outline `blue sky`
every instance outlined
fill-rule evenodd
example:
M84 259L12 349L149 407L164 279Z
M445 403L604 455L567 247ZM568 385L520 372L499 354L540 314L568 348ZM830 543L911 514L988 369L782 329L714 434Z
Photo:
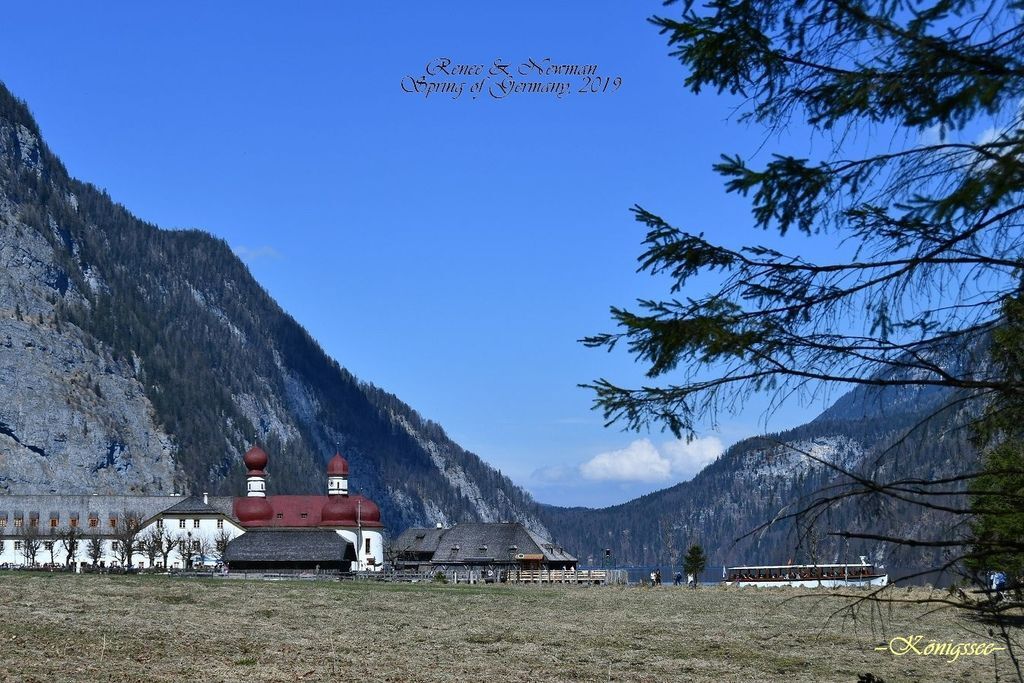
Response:
M140 217L167 228L201 228L227 240L264 286L336 359L360 377L393 392L545 502L596 506L616 503L687 478L722 446L764 428L761 401L705 430L696 444L677 444L665 433L635 434L604 427L581 383L603 376L623 384L638 384L643 374L628 356L585 349L577 339L610 329L608 307L663 293L663 284L634 272L643 232L628 211L634 203L725 243L780 243L773 236L751 232L743 199L726 195L711 166L723 151L757 159L784 145L808 152L807 135L764 141L761 132L728 120L736 102L709 94L693 96L682 85L684 73L646 17L667 10L658 3L408 3L387 7L339 3L196 3L168 5L66 3L9 5L0 28L0 79L31 106L51 147L75 176L99 185ZM502 99L408 94L399 86L403 77L422 75L426 62L441 57L472 65L549 58L558 63L597 64L599 74L623 79L613 94L515 94ZM768 419L770 430L795 425L813 417L820 407L791 403ZM784 246L808 255L821 247L805 237L789 235Z

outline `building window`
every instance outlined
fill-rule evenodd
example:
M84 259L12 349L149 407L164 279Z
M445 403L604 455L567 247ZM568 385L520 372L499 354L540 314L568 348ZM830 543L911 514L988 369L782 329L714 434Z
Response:
M116 528L117 524L117 519L113 517L112 516L109 520L109 524L110 528Z
M59 518L51 518L50 521L50 526L51 528L55 528L59 526Z
M78 520L77 518L73 518L69 520L70 527L77 528L78 526Z
M115 552L114 553L118 552L119 546L119 542L115 540L111 542L111 552Z
M216 524L216 528L219 529L223 529L223 523L224 525L223 519L218 519Z
M23 519L21 518L15 518L14 521L14 527L22 527L23 523Z
M53 549L54 542L50 541L46 541L45 540L44 545L45 550L49 551Z
M6 517L2 517L4 518L0 518L0 528L3 528L7 526L7 521Z
M22 549L22 541L18 541L16 540L14 544L14 549L17 551Z
M156 520L156 528L160 530L164 529L163 528L163 520L164 519L160 518Z
M365 542L365 552L366 554L370 554L371 550L371 539L366 537Z
M90 518L89 521L89 527L93 528L98 527L98 518Z
M33 527L37 527L38 525L38 518L32 518L28 521L30 521L30 526Z
M200 526L200 521L199 519L195 519L194 521L193 519L193 528L199 528Z
M186 520L184 519L180 519L179 522L179 528L185 528L186 526Z

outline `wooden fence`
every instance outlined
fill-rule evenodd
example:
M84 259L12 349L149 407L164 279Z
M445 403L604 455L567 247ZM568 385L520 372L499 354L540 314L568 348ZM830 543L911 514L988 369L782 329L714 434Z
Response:
M614 574L606 570L511 570L508 574L508 581L519 583L558 583L602 585L608 583L610 578L614 578Z

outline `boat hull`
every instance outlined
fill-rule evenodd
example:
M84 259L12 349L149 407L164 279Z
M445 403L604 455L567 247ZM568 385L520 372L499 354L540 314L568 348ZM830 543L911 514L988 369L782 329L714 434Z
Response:
M781 580L759 580L755 579L747 580L723 581L724 585L742 587L769 588L789 587L798 588L845 588L852 587L856 588L883 587L888 584L888 575L841 578L816 578Z

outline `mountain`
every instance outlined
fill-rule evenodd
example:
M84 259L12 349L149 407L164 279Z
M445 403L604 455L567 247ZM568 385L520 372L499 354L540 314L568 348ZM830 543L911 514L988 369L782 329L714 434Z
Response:
M303 328L271 299L225 242L200 231L162 230L137 218L96 187L71 178L57 157L48 149L27 107L0 84L0 392L0 493L202 492L234 495L245 488L240 454L257 441L272 454L269 486L273 493L314 492L324 487L324 462L339 448L352 465L354 488L378 501L388 524L397 531L412 524L515 520L546 534L533 500L508 479L450 440L440 426L425 419L393 395L358 379L325 354Z
M514 520L553 538L580 557L599 563L607 547L617 564L664 564L691 542L704 545L712 563L781 562L810 554L837 559L860 554L913 565L923 556L887 557L883 545L864 543L839 544L827 532L850 528L908 536L939 528L945 520L881 497L862 498L829 509L818 526L819 540L799 547L793 525L786 520L750 537L743 534L842 479L834 470L804 455L880 478L912 474L924 479L961 470L964 458L976 458L962 431L950 428L964 417L954 409L939 410L952 396L946 392L909 386L882 390L855 389L807 424L787 432L741 441L690 481L617 506L598 510L544 506L393 395L357 378L327 356L303 328L271 299L225 242L200 231L164 230L138 219L96 187L73 179L45 144L28 108L0 86L0 493L193 493L236 494L244 489L241 454L256 441L271 453L269 486L272 493L308 493L323 490L325 461L339 448L352 464L354 489L378 501L390 531L442 522ZM936 362L952 366L979 362L977 347L944 349ZM934 418L907 441L899 437L932 412Z
M600 563L607 549L616 563L662 566L683 555L690 544L699 543L709 554L709 567L731 564L847 561L860 555L901 567L932 567L941 553L926 549L899 548L878 542L841 540L829 534L849 530L906 538L938 538L960 519L877 494L854 497L823 509L809 535L804 524L785 517L821 497L822 490L837 493L847 490L852 478L838 469L881 482L910 477L927 481L964 472L978 457L962 425L969 422L977 405L959 402L952 390L909 385L880 388L866 385L849 391L807 424L787 431L739 441L691 480L608 509L543 507L542 517L557 539L582 557ZM932 350L932 361L956 376L984 372L987 337ZM763 523L778 519L765 529Z

